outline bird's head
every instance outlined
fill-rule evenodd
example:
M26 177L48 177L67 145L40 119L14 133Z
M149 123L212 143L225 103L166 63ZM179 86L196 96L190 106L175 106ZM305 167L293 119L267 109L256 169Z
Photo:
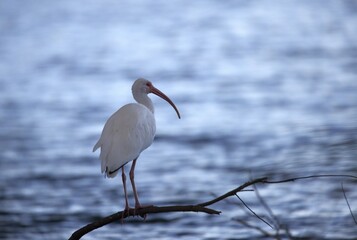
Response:
M178 116L178 118L180 118L180 114L174 103L173 103L169 97L168 97L162 92L158 89L154 87L152 83L148 80L143 78L140 78L136 80L132 86L132 91L135 99L135 95L139 95L152 93L160 97L165 100L173 107L176 112Z
M148 94L151 93L151 88L152 84L149 80L142 78L140 78L136 80L132 86L132 89L133 93L135 92Z

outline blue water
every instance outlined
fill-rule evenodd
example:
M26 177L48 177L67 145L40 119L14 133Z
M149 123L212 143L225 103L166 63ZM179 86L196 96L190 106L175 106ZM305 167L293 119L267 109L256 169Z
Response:
M123 209L124 205L121 178L106 179L101 175L98 154L91 151L107 118L123 104L133 101L130 90L132 82L139 77L148 78L174 101L181 113L181 121L167 103L155 96L151 96L156 107L157 135L155 143L140 156L136 170L136 180L141 203L159 205L199 203L230 190L254 177L266 176L277 179L316 174L357 174L357 3L353 1L325 0L307 1L152 1L144 0L122 1L63 1L5 0L0 2L0 224L0 239L67 239L73 231L92 221ZM356 239L357 231L341 190L342 181L353 212L357 216L357 194L356 181L339 178L305 180L277 185L258 185L259 191L281 223L287 225L293 236L320 239ZM184 213L149 215L146 221L131 219L122 224L111 224L87 235L82 239L167 239L180 237L184 239L226 239L263 238L260 232L241 225L234 219L242 219L273 234L270 228L244 211L235 197L212 207L223 212L220 216ZM239 194L259 215L266 214L252 191ZM134 196L129 190L131 205Z

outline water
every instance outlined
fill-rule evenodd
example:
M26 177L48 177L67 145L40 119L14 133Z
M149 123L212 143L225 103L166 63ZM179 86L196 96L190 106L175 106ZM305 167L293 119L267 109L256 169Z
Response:
M174 100L182 115L181 121L168 104L154 96L158 129L155 143L141 155L136 170L136 181L142 203L159 205L199 203L232 189L253 177L267 176L276 179L317 174L357 174L357 60L356 3L351 1L147 1L7 1L0 2L0 162L1 166L0 239L66 239L77 229L94 220L120 210L124 207L121 179L103 179L97 154L90 152L107 118L120 106L131 101L130 86L137 77L146 77ZM357 230L342 194L341 187L342 181L353 211L357 216L357 200L356 181L338 178L303 180L279 185L259 185L259 191L282 223L287 225L294 236L320 239L356 239ZM112 224L88 234L84 239L166 239L180 237L184 239L236 239L261 237L260 232L240 225L234 218L246 220L273 234L269 227L244 212L237 199L233 198L212 207L223 212L220 217L185 213L149 215L146 221L132 219L122 224ZM253 192L239 194L258 214L265 215ZM130 190L130 199L133 206L133 197Z

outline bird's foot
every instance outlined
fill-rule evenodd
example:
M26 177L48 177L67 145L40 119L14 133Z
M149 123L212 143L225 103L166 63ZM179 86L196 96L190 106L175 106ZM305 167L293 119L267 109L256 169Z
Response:
M147 214L141 214L140 215L139 210L142 209L150 207L153 207L153 205L142 205L138 203L136 205L135 203L134 214L134 215L138 215L144 219L145 220L146 220Z
M122 212L121 223L123 223L124 218L128 217L129 215L130 217L130 207L128 206L126 206Z

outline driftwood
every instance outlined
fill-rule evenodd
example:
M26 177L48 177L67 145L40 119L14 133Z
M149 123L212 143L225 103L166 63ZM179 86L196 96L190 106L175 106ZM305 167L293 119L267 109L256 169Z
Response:
M174 212L200 212L208 214L214 214L218 215L222 212L207 207L229 197L233 196L237 196L250 211L258 218L265 223L271 227L271 225L257 215L238 197L237 193L243 191L248 187L259 183L262 184L273 184L291 182L297 180L313 178L330 177L348 178L357 179L357 176L347 175L335 175L328 174L324 175L315 175L300 177L292 178L281 180L269 180L265 177L256 179L249 181L234 189L212 200L206 202L200 203L193 205L185 205L163 206L150 206L142 208L135 210L130 208L129 211L121 211L108 216L91 223L75 231L68 240L77 240L86 234L92 231L110 223L117 221L121 221L126 218L132 216L140 216L145 218L147 214L163 213ZM353 215L352 210L350 209L352 217ZM347 201L348 207L349 205Z

